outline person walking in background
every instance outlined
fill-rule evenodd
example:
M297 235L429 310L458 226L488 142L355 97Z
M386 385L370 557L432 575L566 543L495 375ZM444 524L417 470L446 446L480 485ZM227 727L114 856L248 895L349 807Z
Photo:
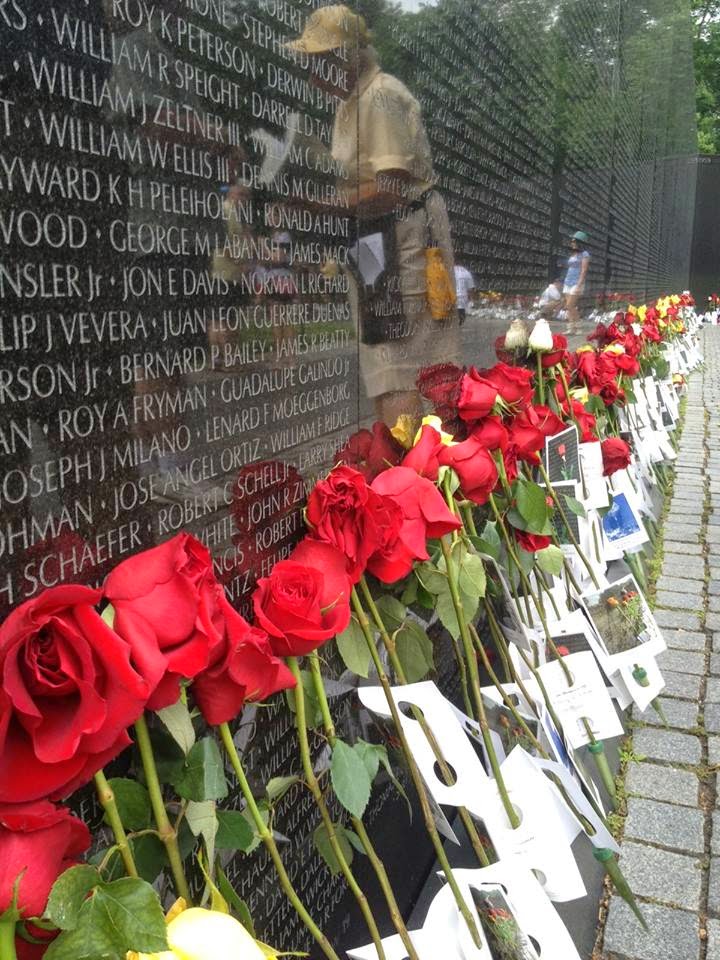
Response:
M465 267L455 263L454 270L457 299L456 306L461 327L465 321L467 311L470 305L472 293L475 289L474 279L471 272Z
M570 239L571 254L567 262L567 269L564 280L563 291L569 327L566 332L573 334L577 332L579 317L577 306L580 297L584 291L586 277L590 262L590 254L586 247L588 236L584 231L576 231Z

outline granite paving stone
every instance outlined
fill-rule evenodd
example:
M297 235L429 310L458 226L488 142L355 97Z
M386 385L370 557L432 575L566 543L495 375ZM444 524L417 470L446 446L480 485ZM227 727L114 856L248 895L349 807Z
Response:
M702 678L696 675L682 673L666 670L663 673L665 684L663 691L664 696L676 697L697 702L699 697Z
M699 631L701 624L701 618L696 614L683 611L677 611L662 609L656 609L654 613L656 621L661 628L666 627L692 630Z
M690 771L674 769L648 762L631 762L628 766L625 786L628 793L651 799L679 804L697 808L699 782L696 774Z
M703 601L701 597L696 594L675 592L659 590L656 596L656 605L660 608L678 609L692 611L697 613L701 612L703 605Z
M698 764L701 760L701 744L697 736L653 727L644 727L636 730L633 736L633 749L636 754L651 760L665 761L671 763L691 765Z
M705 625L707 629L715 631L720 631L720 613L707 612L705 619Z
M696 579L684 579L680 570L677 575L669 576L664 575L659 578L656 585L658 591L667 591L691 594L698 596L702 595L706 584L702 578Z
M708 761L710 765L715 765L720 766L720 736L708 736Z
M707 945L706 960L720 960L720 920L714 919L709 919L707 923Z
M712 815L712 827L711 850L712 855L716 855L720 854L720 809L716 809Z
M709 702L705 704L703 713L704 721L704 725L707 731L713 733L720 733L720 703L711 703Z
M692 543L681 540L674 540L669 536L663 543L664 553L685 554L696 556L702 556L702 549L699 543Z
M669 727L677 728L688 731L697 729L698 723L698 704L691 701L660 696L659 701ZM652 726L665 726L663 721L653 707L649 705L642 713L635 704L632 715L633 719Z
M716 914L720 914L720 858L716 857L711 857L710 861L708 899L708 909L710 913Z
M705 671L705 652L684 651L668 649L662 653L656 658L661 670L670 670L685 673L704 675Z
M699 960L701 945L698 918L694 913L654 904L641 903L640 907L649 929L645 931L626 903L618 896L613 896L610 902L604 938L604 957L608 960L618 960L628 958L635 960Z
M700 860L696 857L657 849L644 844L625 842L622 847L620 866L634 894L673 905L695 910L699 909L702 877Z
M674 630L666 629L662 631L666 643L669 648L684 650L704 651L706 646L706 636L702 633L694 631Z
M662 575L675 578L689 578L693 580L703 580L705 576L705 561L703 557L699 556L695 557L683 554L671 553L665 555L662 570Z
M706 690L705 697L706 703L720 703L720 678L709 677L706 682Z
M720 675L720 653L711 653L709 660L709 667L711 675Z
M625 837L673 848L702 854L704 850L704 817L702 811L679 806L669 803L637 797L630 797L627 802L627 813L624 830Z

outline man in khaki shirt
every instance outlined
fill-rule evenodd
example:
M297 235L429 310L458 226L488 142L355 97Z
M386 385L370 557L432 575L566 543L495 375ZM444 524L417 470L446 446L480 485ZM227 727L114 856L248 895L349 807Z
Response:
M364 21L342 4L317 9L309 16L302 36L288 47L325 60L325 73L342 79L335 86L313 77L313 82L339 97L331 149L333 158L344 167L349 178L339 184L347 193L349 205L359 216L359 237L376 235L384 221L383 235L390 288L394 288L398 313L386 325L380 342L360 344L361 371L367 395L375 399L377 416L392 427L400 414L419 415L423 409L415 383L420 367L457 360L459 352L458 319L455 310L445 322L432 319L426 297L425 252L427 246L439 247L449 276L454 286L453 257L450 227L444 202L435 189L431 153L418 102L402 82L381 70ZM351 298L361 337L365 319L358 284L352 284Z

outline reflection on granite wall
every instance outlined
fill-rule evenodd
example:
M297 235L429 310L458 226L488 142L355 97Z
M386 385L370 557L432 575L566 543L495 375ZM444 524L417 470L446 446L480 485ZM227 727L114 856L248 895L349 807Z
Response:
M341 8L293 0L8 0L0 3L0 226L4 249L0 273L0 611L62 581L97 582L122 557L187 529L207 543L232 602L246 612L255 581L288 552L301 533L305 491L359 427L422 410L416 377L442 381L442 365L488 361L492 330L567 271L571 234L581 231L573 256L590 255L587 283L572 294L583 311L617 293L641 299L686 285L694 203L695 139L689 6L672 0L441 0L425 4L371 0ZM294 873L327 929L348 934L342 890L311 853L307 798L297 786L287 796L288 821L306 824L307 845L294 851ZM258 854L229 868L258 915L260 932L285 949L306 944ZM404 803L391 788L377 796L370 820L392 824L385 843L390 871L405 879L407 908L431 863L421 836L398 843L397 821L407 822ZM286 768L288 725L282 702L247 714L238 735L253 757L257 786ZM348 722L363 723L339 670L335 705ZM351 440L361 460L378 436Z

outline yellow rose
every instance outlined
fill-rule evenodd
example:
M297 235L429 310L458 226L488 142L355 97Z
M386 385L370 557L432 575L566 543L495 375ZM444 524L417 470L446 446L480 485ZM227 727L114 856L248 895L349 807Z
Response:
M413 445L413 439L416 429L416 419L409 415L401 414L390 431L393 437L406 449L410 449Z
M576 353L579 354L587 352L594 352L594 347L588 344L576 348Z
M605 348L603 352L612 354L617 355L621 355L625 353L624 347L620 344L612 343Z
M626 312L632 315L632 316L636 316L638 312L638 308L635 306L631 304L629 304Z
M579 401L580 403L585 404L589 401L589 392L587 387L583 387L581 388L575 388L570 390L571 397Z
M637 308L637 316L640 322L643 323L645 322L647 307L645 304Z
M435 415L428 415L423 418L421 425L414 438L413 446L417 444L420 440L422 431L422 426L431 426L440 436L441 440L444 445L454 445L454 436L442 430L442 419Z
M126 960L266 960L263 950L239 921L228 914L199 908L190 908L179 913L168 921L167 934L170 950L151 954L128 952Z

